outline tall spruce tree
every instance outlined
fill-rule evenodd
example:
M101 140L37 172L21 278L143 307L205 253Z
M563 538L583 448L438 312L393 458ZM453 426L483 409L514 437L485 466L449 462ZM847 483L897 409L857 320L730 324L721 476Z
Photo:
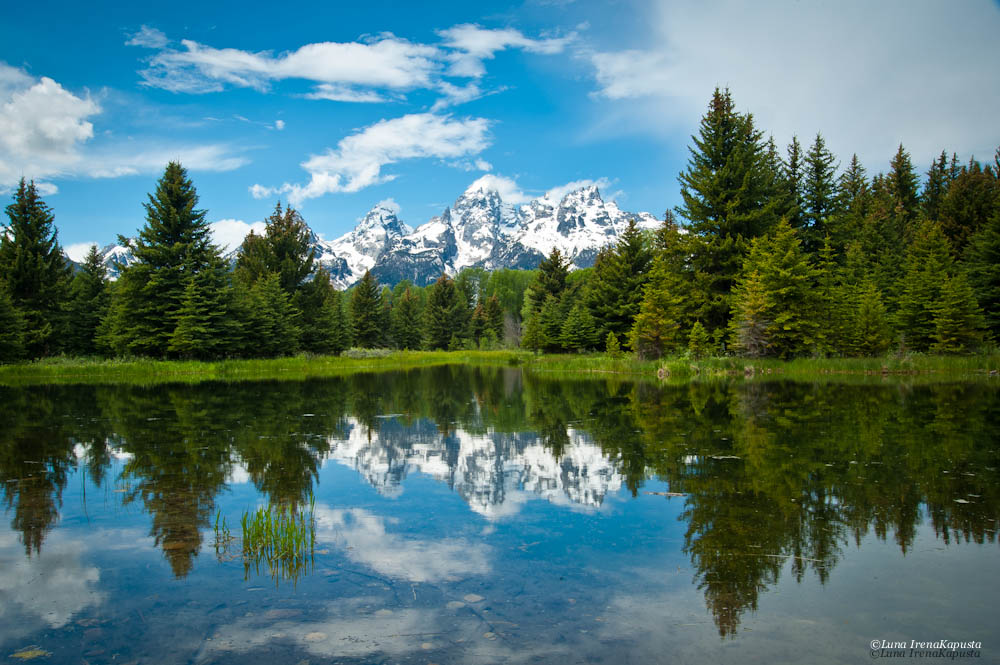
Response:
M292 207L283 208L279 201L274 211L265 221L266 225L264 235L251 234L245 240L237 260L236 271L241 281L252 284L269 272L278 273L280 286L292 297L313 276L315 269L315 251L312 245L310 231L301 215Z
M466 337L467 318L466 305L453 280L443 273L431 287L424 313L424 325L426 345L429 349L448 349L452 344L453 338L460 340Z
M891 219L899 236L907 242L911 241L919 223L918 216L920 206L919 187L919 179L914 169L909 155L901 144L890 163L890 171L887 177L888 190L892 203Z
M972 161L948 186L947 190L940 202L937 218L952 247L954 255L958 257L963 254L970 237L983 227L995 212L1000 209L1000 185L993 175L983 170L978 162Z
M101 322L106 315L109 302L108 282L105 267L96 246L92 245L79 271L74 277L70 289L69 315L70 321L66 351L76 355L92 355L97 353L98 347L96 339Z
M23 346L27 357L34 358L55 354L62 350L67 328L65 315L71 274L71 267L62 253L54 223L54 215L42 199L33 181L28 183L22 177L11 204L5 208L9 223L5 230L0 230L0 278L5 282L9 298L22 317Z
M695 269L708 277L710 309L702 323L711 331L725 326L729 316L729 296L752 239L767 233L777 221L779 210L783 204L782 197L776 195L776 180L769 166L761 132L755 129L752 115L737 113L729 92L716 89L700 125L698 137L694 137L687 168L679 176L683 204L677 208L678 214L690 221L690 229L705 239L693 256Z
M918 351L927 351L935 340L935 312L940 302L943 285L955 271L949 243L938 223L927 220L916 231L914 241L909 247L898 290L900 294L897 315L897 326L908 348Z
M548 295L553 295L558 301L566 287L567 277L569 273L569 263L563 256L558 248L553 248L549 255L543 259L539 266L534 281L529 285L528 290L531 304L529 313L539 311L543 305Z
M292 300L293 304L300 314L299 325L301 331L300 344L302 350L310 353L321 354L333 353L337 350L336 329L340 299L336 298L329 274L324 268L316 269L314 279L299 286Z
M982 311L977 305L973 291L964 273L959 271L942 284L940 300L934 305L934 341L929 349L934 353L957 354L970 353L982 345L986 326Z
M406 288L400 297L396 299L396 305L392 310L392 334L395 345L401 349L416 350L421 348L422 342L422 314L419 300L413 294L410 288Z
M835 177L836 166L834 155L828 150L821 134L817 133L815 140L806 156L803 181L803 213L805 230L802 235L803 250L811 254L817 252L823 245L824 239L829 232L828 222L830 216L834 214L837 200Z
M948 160L946 151L942 151L940 157L932 162L927 174L927 179L923 188L922 207L925 219L939 220L940 205L951 181L948 170Z
M643 234L638 228L634 220L630 220L613 249L599 254L588 290L587 301L600 339L606 338L608 332L612 332L620 339L627 338L641 307L643 288L648 280L653 256L651 247Z
M858 356L877 356L887 352L893 341L893 333L889 316L878 290L873 281L865 280L860 286L855 299L854 316L849 329L849 335L847 347L850 354Z
M785 215L793 228L800 229L804 226L803 211L804 206L803 193L803 155L801 145L797 137L793 135L791 144L787 147L787 160L784 165L784 178L790 199L790 204Z
M367 269L362 278L354 288L351 297L351 310L354 332L354 343L361 348L374 348L382 346L383 334L383 311L382 295L378 283Z
M965 265L969 280L978 303L984 312L986 324L995 339L1000 340L1000 209L997 209L984 227L971 237L965 252Z
M203 270L216 270L220 261L218 249L212 244L205 211L197 209L198 195L184 168L178 162L170 162L145 206L146 222L135 243L120 237L120 242L132 248L136 261L122 271L111 306L110 342L115 352L160 357L166 355L190 281Z
M237 323L232 316L232 305L230 301L233 295L229 282L229 275L222 262L218 261L214 266L208 266L193 274L187 281L183 298L176 317L176 324L169 340L168 352L177 357L203 360L222 357L236 351L241 330L236 328Z

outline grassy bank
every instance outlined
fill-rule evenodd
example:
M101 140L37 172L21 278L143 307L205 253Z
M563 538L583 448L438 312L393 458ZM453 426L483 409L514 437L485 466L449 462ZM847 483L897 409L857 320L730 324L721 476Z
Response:
M534 355L528 351L352 351L340 356L301 356L273 359L227 360L209 362L130 359L52 358L30 363L0 366L0 385L23 385L53 383L140 383L265 380L298 380L351 374L360 372L401 370L447 364L521 366L540 373L609 373L660 378L669 381L780 378L803 380L844 377L933 377L948 380L984 377L1000 381L1000 353L969 356L895 355L878 358L805 358L789 360L723 357L698 360L683 357L644 362L628 356L552 354Z

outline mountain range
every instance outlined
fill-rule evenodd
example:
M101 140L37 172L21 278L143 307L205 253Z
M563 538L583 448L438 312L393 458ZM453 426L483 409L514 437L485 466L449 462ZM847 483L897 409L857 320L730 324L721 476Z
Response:
M453 275L465 267L534 269L556 246L578 269L592 265L600 248L615 242L631 219L642 229L654 229L662 222L648 212L632 213L620 210L615 202L603 200L596 185L589 185L570 192L557 201L545 195L519 206L504 202L497 190L474 183L440 214L414 229L398 218L398 208L390 203L378 203L358 223L353 230L329 242L312 232L312 242L319 264L328 270L335 286L342 289L354 285L369 269L380 283L392 285L406 278L418 285L428 285L444 272ZM111 243L100 250L110 277L116 280L120 266L128 266L134 259L129 248ZM226 257L235 262L238 248Z

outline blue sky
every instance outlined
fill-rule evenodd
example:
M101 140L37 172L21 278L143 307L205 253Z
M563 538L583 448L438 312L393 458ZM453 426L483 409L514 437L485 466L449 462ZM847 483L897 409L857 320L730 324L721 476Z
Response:
M330 239L345 233L376 203L391 198L413 227L440 213L471 183L484 176L514 203L572 183L595 182L624 209L659 213L678 203L677 173L686 165L688 145L715 85L731 87L736 103L784 148L794 134L807 146L819 130L843 164L856 152L872 173L884 169L901 141L922 170L943 149L988 160L1000 143L999 4L989 0L954 3L887 0L876 2L714 2L526 0L522 3L316 3L312 6L253 3L16 3L6 8L0 28L0 189L8 192L22 175L42 184L65 246L78 256L83 242L111 243L117 234L133 235L143 223L142 203L168 159L179 159L190 171L212 223L227 219L233 232L267 216L278 199L292 202L316 231Z

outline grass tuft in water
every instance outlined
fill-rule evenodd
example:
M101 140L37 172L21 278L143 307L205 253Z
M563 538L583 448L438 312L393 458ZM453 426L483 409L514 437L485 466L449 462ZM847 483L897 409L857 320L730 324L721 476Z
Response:
M239 557L243 559L245 575L248 579L251 570L258 576L263 570L277 583L285 579L296 583L299 578L308 573L314 562L315 537L314 498L311 494L308 509L282 505L262 506L253 511L244 511L240 521L240 538L233 536L221 512L217 513L215 525L215 545L217 557L221 560L229 560ZM240 544L238 548L234 545L238 539ZM236 553L230 554L235 547Z

